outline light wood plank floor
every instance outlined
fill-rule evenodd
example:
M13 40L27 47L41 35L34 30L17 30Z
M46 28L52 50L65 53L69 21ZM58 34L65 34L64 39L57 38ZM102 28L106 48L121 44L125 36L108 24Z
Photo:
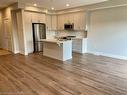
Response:
M96 56L88 54L83 55L77 54L73 54L73 59L67 61L63 63L63 62L45 57L40 54L32 54L26 57L18 54L19 55L12 55L0 56L0 95L127 95L127 61L114 59L100 56Z
M5 55L11 54L12 53L8 51L3 49L0 49L0 56Z

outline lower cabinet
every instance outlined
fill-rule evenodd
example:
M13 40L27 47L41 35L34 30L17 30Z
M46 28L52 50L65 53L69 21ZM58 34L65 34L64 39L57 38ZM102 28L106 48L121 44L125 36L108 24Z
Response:
M87 51L87 38L75 38L77 39L73 39L72 44L72 48L73 52L82 53L86 53Z

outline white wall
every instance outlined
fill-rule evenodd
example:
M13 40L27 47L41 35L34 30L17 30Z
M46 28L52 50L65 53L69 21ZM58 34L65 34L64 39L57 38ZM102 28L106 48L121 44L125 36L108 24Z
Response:
M88 52L96 53L103 55L119 58L123 59L127 59L127 7L121 7L117 8L105 9L93 11L90 14L90 25L88 35Z

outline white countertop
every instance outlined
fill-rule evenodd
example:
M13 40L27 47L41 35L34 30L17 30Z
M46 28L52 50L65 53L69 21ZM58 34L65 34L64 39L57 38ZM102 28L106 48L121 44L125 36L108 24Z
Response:
M72 40L79 40L86 39L88 38L72 38Z
M71 40L60 40L62 41L55 39L41 39L40 41L44 42L55 43L60 44L68 42L72 42L72 40L79 40L88 39L86 38L74 38Z
M60 41L56 39L44 39L40 40L40 41L53 43L62 44L60 43L72 42L72 40L66 40Z

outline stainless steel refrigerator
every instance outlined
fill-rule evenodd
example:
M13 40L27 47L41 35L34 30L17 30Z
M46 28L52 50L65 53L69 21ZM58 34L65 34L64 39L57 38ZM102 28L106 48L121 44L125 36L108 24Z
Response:
M34 48L34 52L43 52L43 41L42 43L41 39L46 39L46 25L43 23L32 23L33 31L33 42Z

